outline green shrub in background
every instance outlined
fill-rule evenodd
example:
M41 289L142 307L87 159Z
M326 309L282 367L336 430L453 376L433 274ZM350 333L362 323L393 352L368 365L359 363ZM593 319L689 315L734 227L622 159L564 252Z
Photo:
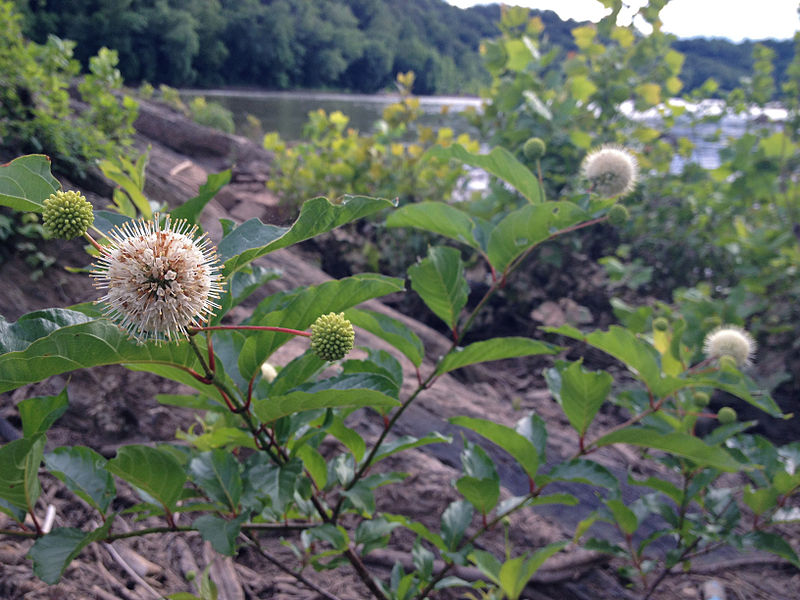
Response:
M80 178L87 165L101 158L130 151L132 125L137 113L137 105L131 98L120 94L122 82L116 67L117 53L103 48L90 62L90 73L77 85L81 100L89 106L85 111L76 111L70 101L69 87L79 72L79 64L72 58L74 43L52 36L42 45L24 40L20 27L20 20L13 3L3 0L0 4L0 19L4 25L0 34L0 136L7 151L43 152L52 156L58 166L74 178Z
M232 112L217 102L209 102L203 97L196 97L189 103L189 109L192 119L198 123L230 134L235 133L235 126Z

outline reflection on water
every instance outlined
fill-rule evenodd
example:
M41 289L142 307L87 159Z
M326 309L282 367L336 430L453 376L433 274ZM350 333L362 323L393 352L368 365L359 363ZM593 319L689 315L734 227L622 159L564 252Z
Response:
M366 95L331 93L246 91L228 90L181 90L183 101L190 101L193 97L202 96L217 102L232 111L238 132L245 128L248 113L259 119L265 132L276 131L286 140L297 140L301 138L303 128L308 119L308 113L322 108L327 112L340 111L350 118L349 126L364 132L371 132L375 122L381 118L384 108L400 99L399 95ZM478 98L438 96L434 97L418 97L424 114L420 120L422 124L454 127L458 131L465 131L468 127L467 122L458 113L470 106L478 108L481 102ZM450 111L444 119L441 114L443 106L448 106Z

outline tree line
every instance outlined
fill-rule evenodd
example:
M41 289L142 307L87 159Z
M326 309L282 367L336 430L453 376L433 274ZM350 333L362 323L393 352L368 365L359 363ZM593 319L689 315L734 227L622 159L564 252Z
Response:
M119 69L127 83L147 82L178 87L250 86L269 89L327 88L372 93L390 86L399 72L415 71L415 94L473 93L489 80L478 51L482 39L497 37L500 8L497 4L460 9L438 0L160 0L14 0L23 16L26 36L42 44L50 34L76 41L75 56L85 67L102 46L116 49L119 55ZM719 94L735 88L752 70L752 42L736 44L720 39L675 40L673 46L686 55L683 73L685 91L697 88L712 76L719 84ZM579 23L562 20L552 11L531 11L540 15L545 25L545 37L566 52L576 50L570 31ZM776 54L776 77L780 82L793 53L792 41L768 42Z

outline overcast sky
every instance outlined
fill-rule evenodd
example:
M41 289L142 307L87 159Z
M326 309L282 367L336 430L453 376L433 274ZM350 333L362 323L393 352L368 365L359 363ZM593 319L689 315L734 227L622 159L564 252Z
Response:
M797 11L799 0L671 0L661 13L664 30L680 37L725 37L732 40L773 38L782 39L791 38L800 27L800 18ZM505 0L506 4L556 11L562 19L589 20L597 21L608 12L598 0ZM462 7L493 3L485 0L445 0L451 4ZM625 0L625 4L639 8L646 0Z

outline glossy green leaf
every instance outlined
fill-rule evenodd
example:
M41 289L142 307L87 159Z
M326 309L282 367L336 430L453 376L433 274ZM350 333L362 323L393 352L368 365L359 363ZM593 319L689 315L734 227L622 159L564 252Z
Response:
M664 434L655 429L648 427L630 427L603 436L594 443L595 446L604 446L616 443L624 443L655 450L659 450L693 460L699 466L706 466L716 468L723 471L734 472L748 468L732 458L722 447L707 445L699 439L690 435L676 432Z
M327 429L328 433L340 441L353 455L355 461L359 462L363 459L366 449L366 444L363 438L354 429L347 427L341 417L336 414Z
M392 212L387 219L386 223L387 227L411 227L435 233L465 244L478 250L482 249L474 236L475 222L468 214L451 205L441 202L421 202L408 204Z
M107 460L102 456L90 448L83 446L59 447L44 456L45 464L48 470L66 484L68 489L83 499L101 513L105 513L116 493L114 481L110 472L105 469Z
M241 530L241 526L247 519L249 515L243 514L231 520L227 520L212 514L207 514L201 516L194 520L193 525L199 532L204 540L210 543L216 552L226 556L234 556L236 548L236 540Z
M68 408L67 388L66 387L56 396L38 397L25 399L17 405L22 423L23 433L26 438L34 437L47 431L57 419L61 417Z
M227 279L223 292L217 302L221 307L210 320L210 325L218 325L231 308L240 304L259 288L267 282L280 277L280 273L278 271L251 264L237 271Z
M345 311L345 316L353 325L361 328L377 336L390 344L406 356L415 366L419 367L424 357L424 349L422 341L409 327L398 320L378 312L361 309L352 308Z
M592 346L601 350L621 361L652 390L655 395L660 396L669 394L685 385L685 381L675 377L662 377L660 362L660 356L654 347L627 329L617 326L612 326L606 331L595 331L585 335L570 325L566 325L558 328L546 327L543 330L586 342Z
M303 466L300 460L294 459L289 462L279 466L271 464L262 465L251 472L251 485L270 498L273 510L279 514L283 513L286 507L293 499L298 480L303 470Z
M329 281L268 299L256 309L246 324L265 326L277 326L301 330L306 329L321 315L333 312L341 312L367 300L400 291L405 289L403 280L374 274L360 274L334 281ZM240 372L246 380L259 371L262 364L275 350L291 338L290 334L271 332L263 332L249 336L242 347L238 362Z
M219 173L213 174L209 174L205 183L200 186L198 195L193 198L188 200L181 205L170 211L170 215L175 219L184 219L193 224L197 223L197 220L200 214L209 201L218 193L220 189L229 183L231 178L231 170L226 170Z
M426 258L408 269L408 274L413 288L432 312L447 324L450 329L454 329L458 320L460 313L466 303L469 291L460 254L457 249L446 247L430 247Z
M482 436L500 447L510 454L520 465L529 477L534 479L538 470L539 458L535 447L531 441L511 428L491 421L463 416L449 419L450 423L467 428Z
M495 478L480 478L468 476L463 476L456 481L456 488L481 514L486 515L495 507L499 499L500 487L499 480Z
M220 449L201 453L190 461L188 469L189 476L194 483L200 487L208 498L226 507L231 512L237 512L242 492L242 482L239 463L231 452Z
M162 450L142 445L129 445L119 448L116 457L109 461L106 468L115 475L147 493L169 509L173 508L179 498L186 478L186 474L177 459L171 454Z
M515 424L515 431L530 441L534 446L541 463L545 462L547 438L548 437L546 423L539 415L532 413L531 415L522 418Z
M52 194L61 189L61 185L52 175L50 171L51 166L50 159L44 155L29 155L19 157L4 165L0 166L0 205L9 207L15 210L22 211L43 212L43 201Z
M561 350L559 347L533 339L520 337L507 337L505 338L495 338L470 344L465 347L456 349L447 354L437 366L436 373L441 374L472 364L516 357L546 354L554 354Z
M387 521L400 523L404 527L415 533L421 538L429 542L437 548L443 551L447 550L445 543L441 536L432 532L423 524L404 515L384 513L382 515Z
M401 524L390 522L382 518L378 518L370 520L365 520L360 523L356 529L355 538L356 544L362 544L361 554L365 555L374 549L387 546L391 532Z
M360 481L348 489L342 490L341 494L350 501L355 509L360 512L362 516L369 517L374 514L376 508L375 503L375 499L373 491L362 481Z
M0 316L0 392L11 390L26 384L43 380L50 376L81 368L113 364L130 364L153 365L153 369L162 366L169 372L169 376L189 385L198 386L211 395L212 388L200 384L185 372L181 375L176 368L166 366L172 364L199 368L196 357L187 343L156 344L152 342L140 345L129 339L123 331L106 319L95 319L75 310L59 309L49 309L23 315L16 323L9 323Z
M268 253L291 245L331 230L342 225L370 215L383 209L392 207L396 204L389 200L359 196L346 196L335 204L322 197L309 200L303 204L299 217L290 228L264 224L257 219L251 219L233 230L220 241L218 248L220 259L224 264L224 275L228 276L253 260Z
M593 372L582 369L582 361L576 361L563 368L555 368L547 370L547 379L550 391L562 408L570 423L580 436L583 436L610 392L613 381L613 377L609 373L602 371Z
M506 149L501 147L494 148L487 154L477 154L469 152L459 144L453 144L447 147L435 146L426 152L425 157L430 157L459 160L465 164L482 169L511 185L531 203L540 203L542 199L538 178Z
M588 213L576 205L565 201L527 205L511 212L502 219L492 231L488 243L488 258L497 273L504 273L510 265L528 249L546 240L560 231L591 218Z
M451 550L456 550L458 544L462 538L467 528L471 524L473 513L473 509L471 504L463 500L459 500L451 503L445 510L441 518L441 526L442 538L446 547Z

